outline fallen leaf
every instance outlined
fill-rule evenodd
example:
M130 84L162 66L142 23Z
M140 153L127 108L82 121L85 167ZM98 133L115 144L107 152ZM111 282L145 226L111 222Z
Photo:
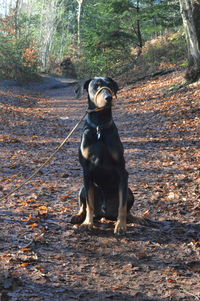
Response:
M23 248L19 250L23 252L28 252L32 250L31 248Z
M32 264L28 262L26 262L19 265L22 267L26 267Z
M38 223L32 223L34 224L30 224L28 227L33 229L37 227L38 227Z

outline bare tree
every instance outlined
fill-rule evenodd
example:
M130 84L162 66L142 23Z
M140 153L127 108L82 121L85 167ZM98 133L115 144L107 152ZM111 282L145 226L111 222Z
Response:
M84 0L77 0L78 4L78 8L77 19L78 30L77 32L78 40L77 38L78 42L78 46L80 46L80 23L81 17L82 5Z
M40 37L41 60L44 69L46 69L48 65L49 57L52 45L54 35L55 35L56 31L59 14L58 11L60 7L63 3L63 1L55 0L48 0L50 1L43 0L41 15Z
M193 81L197 80L200 76L200 0L179 0L180 2L181 13L183 21L186 37L188 52L189 67L186 74L186 78Z

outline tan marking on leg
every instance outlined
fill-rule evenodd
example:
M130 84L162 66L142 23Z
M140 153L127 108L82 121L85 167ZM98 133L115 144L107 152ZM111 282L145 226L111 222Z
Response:
M73 216L72 215L71 222L73 224L81 224L85 219L86 213L86 209L83 204L82 204L78 213Z
M118 216L117 221L115 225L114 233L121 233L119 232L125 233L126 231L127 214L127 203L125 203L124 207L122 204L123 198L123 194L121 188L119 191L119 203Z
M93 223L94 207L94 188L93 186L89 188L88 195L88 199L86 209L86 217L82 225L88 227L86 228L91 228L93 227Z
M80 215L86 212L86 211L83 204L82 204L77 215Z

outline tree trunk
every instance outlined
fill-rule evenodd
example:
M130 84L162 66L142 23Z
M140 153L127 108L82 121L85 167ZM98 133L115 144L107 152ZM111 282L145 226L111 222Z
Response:
M137 37L138 42L137 45L137 57L139 57L142 53L143 42L141 30L140 23L141 23L140 20L140 0L137 0L135 10L136 8L137 17L136 21L136 25L132 27L134 28L133 29Z
M17 39L18 37L19 39L20 34L19 23L18 24L19 19L18 21L19 16L19 12L20 0L16 0L14 11L15 28L16 34L15 33Z
M80 47L80 27L81 13L82 8L83 0L77 0L78 4L78 8L77 19L77 24L78 28L77 32L78 40L77 38L78 42L78 47Z
M198 79L200 75L200 0L180 0L181 16L182 14L183 23L185 31L188 51L189 68L186 74L186 79L194 81Z
M40 42L40 46L41 52L40 54L43 70L48 70L49 58L52 46L53 37L54 37L56 30L57 24L57 20L59 4L60 0L43 0L43 3L42 1L43 6L41 14L41 21Z
M137 0L137 9L136 7L137 13L137 30L138 44L138 48L137 57L139 57L142 53L143 42L141 30L140 25L140 0Z

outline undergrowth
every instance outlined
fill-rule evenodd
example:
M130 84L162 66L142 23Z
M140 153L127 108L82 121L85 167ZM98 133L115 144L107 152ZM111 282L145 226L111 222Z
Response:
M152 74L160 70L174 68L183 68L187 67L187 48L185 39L184 34L181 30L175 33L169 32L164 35L155 38L149 41L147 41L142 49L142 52L140 56L136 57L136 54L138 50L133 48L132 51L132 55L135 56L134 64L128 66L127 64L122 67L125 71L125 72L118 73L120 80L128 82L134 79L140 78L147 75Z

